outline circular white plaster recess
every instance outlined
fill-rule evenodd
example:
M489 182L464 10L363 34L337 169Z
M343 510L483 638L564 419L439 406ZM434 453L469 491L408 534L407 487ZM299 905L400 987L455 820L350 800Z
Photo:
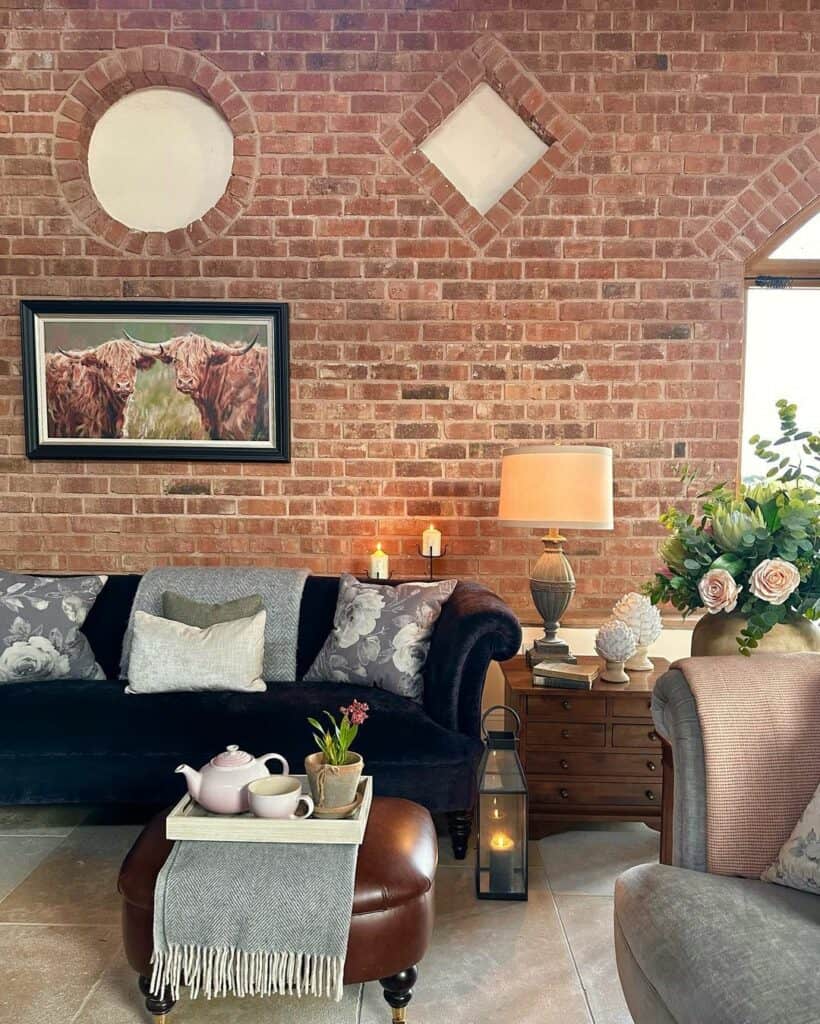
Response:
M130 93L111 106L93 128L88 151L88 167L91 186L100 204L111 217L131 228L146 232L166 232L189 225L213 207L222 196L230 176L233 162L233 133L221 113L203 99L182 90L154 86Z

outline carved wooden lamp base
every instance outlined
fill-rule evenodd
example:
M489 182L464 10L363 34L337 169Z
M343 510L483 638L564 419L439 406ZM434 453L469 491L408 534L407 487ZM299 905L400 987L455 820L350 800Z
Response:
M544 550L537 562L530 578L530 586L533 602L544 623L544 636L535 641L534 647L527 651L527 662L530 668L542 661L549 660L576 663L577 659L571 652L568 644L557 636L561 618L569 605L576 588L576 583L572 567L563 552L564 539L556 528L550 528L542 540Z

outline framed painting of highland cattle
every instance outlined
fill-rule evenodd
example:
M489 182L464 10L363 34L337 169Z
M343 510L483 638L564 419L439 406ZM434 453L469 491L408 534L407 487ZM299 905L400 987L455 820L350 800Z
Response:
M24 402L27 455L33 459L195 460L216 461L289 461L289 381L288 308L286 303L254 303L63 300L21 301Z

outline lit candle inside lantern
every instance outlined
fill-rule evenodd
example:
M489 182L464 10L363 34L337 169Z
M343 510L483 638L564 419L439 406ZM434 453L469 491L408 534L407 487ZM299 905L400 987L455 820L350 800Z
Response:
M383 579L385 580L389 578L389 557L382 549L381 542L378 542L375 551L370 555L369 570L369 577L372 579Z
M424 556L440 557L441 553L441 545L442 535L440 531L431 523L429 527L423 531L421 549Z
M489 858L489 884L491 892L511 892L513 884L513 874L515 851L515 844L512 838L503 832L496 832L491 836Z

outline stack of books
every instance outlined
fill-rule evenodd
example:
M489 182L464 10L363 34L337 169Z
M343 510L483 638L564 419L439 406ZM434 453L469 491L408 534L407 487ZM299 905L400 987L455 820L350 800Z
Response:
M551 661L543 661L533 666L533 686L552 688L590 690L600 671L597 666L582 665Z

